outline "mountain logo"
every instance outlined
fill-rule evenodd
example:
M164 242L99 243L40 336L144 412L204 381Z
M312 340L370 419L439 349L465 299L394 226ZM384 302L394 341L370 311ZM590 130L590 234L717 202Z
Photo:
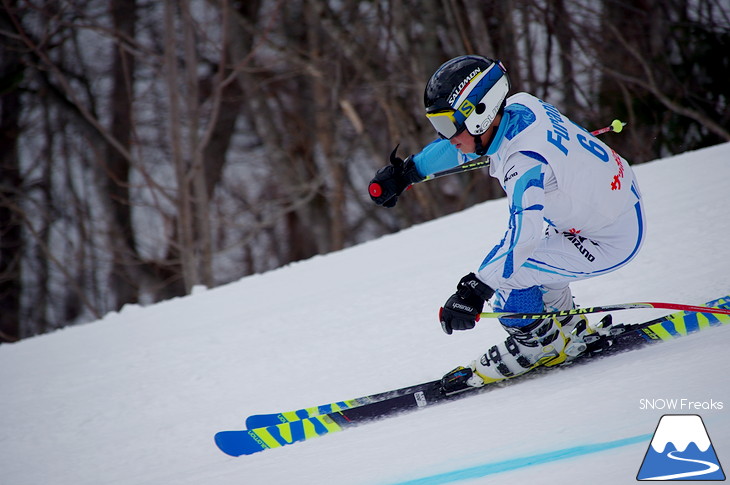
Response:
M654 480L658 481L685 480L722 481L726 478L704 424L699 415L664 415L660 420L652 438L637 476L637 480Z

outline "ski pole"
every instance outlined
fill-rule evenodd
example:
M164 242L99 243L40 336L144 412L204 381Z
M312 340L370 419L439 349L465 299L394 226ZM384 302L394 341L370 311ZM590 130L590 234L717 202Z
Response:
M489 312L483 312L478 316L484 318L532 319L586 314L599 313L613 311L635 309L662 309L700 313L719 314L730 315L730 309L713 307L699 306L670 303L654 302L637 302L635 303L628 303L579 308L554 312L534 313Z
M487 154L464 164L429 175L419 182L420 183L445 176L483 168L487 168L490 164L491 160ZM627 123L616 119L608 126L592 131L591 134L595 136L610 132L620 133Z
M471 161L427 176L418 183L420 183L450 175L489 167L491 160L488 155L484 155ZM605 127L592 131L591 134L597 136L607 132L611 132L620 133L626 124L616 118L611 124ZM382 189L378 183L374 182L369 185L368 191L375 197L382 193ZM412 184L409 188L416 184Z
M628 123L615 119L611 124L605 127L591 132L592 135L597 136L607 132L611 132L620 133L624 127Z
M488 155L484 155L474 160L452 168L437 172L426 177L418 183L420 183L437 178L453 174L489 167L491 160Z

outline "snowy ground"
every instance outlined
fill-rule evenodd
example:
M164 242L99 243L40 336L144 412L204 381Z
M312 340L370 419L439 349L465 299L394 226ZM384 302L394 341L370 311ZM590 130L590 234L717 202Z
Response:
M144 308L128 307L99 321L0 347L0 481L3 485L192 484L284 484L517 483L610 484L633 483L654 430L663 413L701 414L726 475L730 470L730 326L574 368L563 369L495 391L249 457L231 458L219 452L212 441L215 431L242 428L247 414L283 410L349 398L436 378L455 366L478 357L502 333L495 321L482 321L476 330L445 336L435 314L462 275L474 269L490 246L501 237L506 218L505 200L498 200L331 255L319 257L209 291ZM635 262L618 272L573 286L578 303L585 306L643 300L698 304L730 293L730 218L729 213L730 143L636 167L649 216L647 243ZM723 409L645 410L641 400L681 399L708 404L722 402ZM661 315L661 311L639 310L620 314L627 323Z

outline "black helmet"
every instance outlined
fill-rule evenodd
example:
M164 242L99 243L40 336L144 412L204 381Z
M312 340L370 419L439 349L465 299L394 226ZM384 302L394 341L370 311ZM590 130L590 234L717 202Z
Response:
M454 58L441 65L427 83L424 95L424 103L427 117L441 137L449 139L466 129L475 137L482 135L490 126L506 99L510 85L506 70L500 62L474 55L467 55Z

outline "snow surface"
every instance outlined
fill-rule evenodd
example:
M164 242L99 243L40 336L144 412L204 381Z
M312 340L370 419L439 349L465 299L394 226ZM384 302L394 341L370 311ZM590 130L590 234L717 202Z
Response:
M0 347L0 481L3 485L192 484L286 484L513 483L610 484L633 483L655 429L662 414L701 414L721 463L730 466L730 325L657 346L554 372L473 397L247 457L231 458L214 447L213 436L219 430L242 429L246 415L309 406L386 390L437 378L457 365L476 358L503 334L496 321L482 321L474 331L444 335L435 313L464 273L474 270L490 247L502 236L508 215L503 198L327 256L321 256L221 287L144 308L131 305L98 321ZM730 293L728 182L730 175L730 143L636 166L648 217L648 239L636 261L615 273L573 285L577 302L582 306L637 301L667 301L697 305ZM700 404L700 409L651 409L672 398ZM627 323L660 316L662 311L638 310L620 313Z

